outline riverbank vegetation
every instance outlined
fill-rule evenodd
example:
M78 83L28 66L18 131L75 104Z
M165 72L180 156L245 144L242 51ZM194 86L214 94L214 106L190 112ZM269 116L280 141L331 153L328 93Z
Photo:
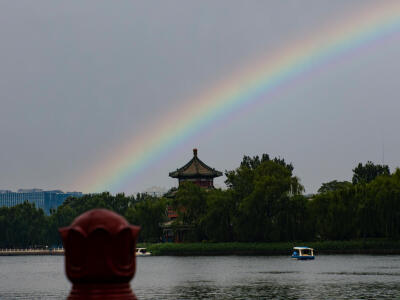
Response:
M400 170L391 173L387 165L376 165L371 162L357 165L353 170L353 182L335 180L323 184L316 195L308 196L303 195L304 190L299 178L293 175L293 165L280 158L270 158L266 153L259 157L245 156L236 169L225 172L227 189L205 190L191 183L182 184L172 198L158 198L143 194L128 196L122 194L112 195L106 192L98 194L89 194L79 198L69 198L48 216L28 202L11 208L0 207L0 248L29 247L40 245L61 245L57 228L70 225L78 215L92 208L108 208L124 216L130 223L142 226L140 242L158 243L162 234L161 224L166 221L166 208L171 205L178 213L178 217L171 226L178 228L181 224L190 225L191 230L184 236L188 243L183 245L152 245L155 252L166 253L170 251L195 252L202 248L211 253L229 249L240 252L253 251L279 251L292 247L293 242L304 241L328 244L316 244L315 249L323 249L327 245L333 249L345 249L349 242L323 242L327 241L346 241L355 240L364 247L372 240L377 239L384 242L382 247L399 247L398 242L400 235Z
M215 243L203 242L201 243L168 243L146 244L139 244L140 247L145 247L154 255L194 256L221 255L288 255L294 246L300 246L293 242L273 242L267 243L263 242L251 243L229 242L230 243ZM316 249L316 254L396 254L400 254L400 240L382 239L364 239L362 240L338 241L331 241L307 242L306 246Z

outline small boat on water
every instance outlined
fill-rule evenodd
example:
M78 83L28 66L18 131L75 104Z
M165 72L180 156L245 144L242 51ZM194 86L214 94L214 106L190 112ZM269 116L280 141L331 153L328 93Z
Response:
M294 259L301 260L312 260L315 258L314 253L314 249L308 247L302 246L300 247L294 247L293 250L294 250L291 257Z
M136 256L150 256L151 254L151 252L148 252L146 248L137 248L136 251Z

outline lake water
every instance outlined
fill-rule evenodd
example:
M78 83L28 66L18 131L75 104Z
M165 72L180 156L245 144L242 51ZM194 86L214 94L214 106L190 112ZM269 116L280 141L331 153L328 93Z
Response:
M400 299L400 256L342 255L320 255L313 261L296 261L287 256L259 257L228 256L208 257L137 257L137 272L132 284L132 288L139 299ZM18 257L0 257L0 299L62 299L67 297L71 286L64 274L64 256L20 256Z

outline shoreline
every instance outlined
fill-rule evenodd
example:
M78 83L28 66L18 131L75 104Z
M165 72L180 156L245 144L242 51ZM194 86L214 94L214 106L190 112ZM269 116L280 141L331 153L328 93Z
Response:
M64 249L56 249L52 250L46 249L0 249L0 256L41 256L48 255L52 256L57 255L64 255Z
M314 248L316 255L324 254L325 255L341 254L380 255L400 255L400 240L372 239L364 240L336 241L308 242L252 243L241 243L237 242L223 243L211 243L207 242L197 243L159 243L153 244L139 243L136 248L145 248L152 253L153 256L222 256L227 255L250 256L290 255L294 246L306 246ZM60 248L56 249L0 249L0 256L59 255L64 255L64 249Z
M316 255L323 254L367 254L400 255L400 240L388 240L373 239L369 240L337 241L309 242L295 242L273 243L240 243L236 242L228 243L186 243L140 244L140 247L146 247L154 256L217 256L226 255L259 256L290 255L294 246L306 246L314 248Z
M177 252L173 251L164 251L159 253L155 253L150 256L278 256L291 255L292 249L287 250L289 251L271 251L273 252L265 251L201 251L181 251ZM388 255L400 255L400 249L355 249L351 250L347 249L348 250L329 250L315 251L315 256L324 255Z

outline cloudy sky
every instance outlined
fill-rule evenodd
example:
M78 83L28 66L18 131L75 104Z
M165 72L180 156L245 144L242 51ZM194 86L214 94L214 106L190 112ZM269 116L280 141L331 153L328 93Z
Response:
M74 1L4 1L0 5L0 189L34 188L90 191L78 179L111 159L122 145L137 138L153 135L152 124L167 115L171 115L194 97L211 89L230 76L274 52L279 51L333 23L348 18L372 2L366 1L323 1L319 0L295 1ZM307 193L315 192L323 182L334 180L351 180L352 169L359 162L387 163L393 171L400 164L399 117L400 37L397 33L345 54L288 84L278 92L264 95L262 100L217 122L212 122L159 157L137 174L127 177L114 192L141 192L154 185L167 188L176 185L176 181L168 177L169 172L184 165L192 156L192 148L197 147L202 161L221 171L235 169L244 155L259 155L263 153L282 157L291 162ZM223 177L216 180L217 185L223 187L225 181Z

